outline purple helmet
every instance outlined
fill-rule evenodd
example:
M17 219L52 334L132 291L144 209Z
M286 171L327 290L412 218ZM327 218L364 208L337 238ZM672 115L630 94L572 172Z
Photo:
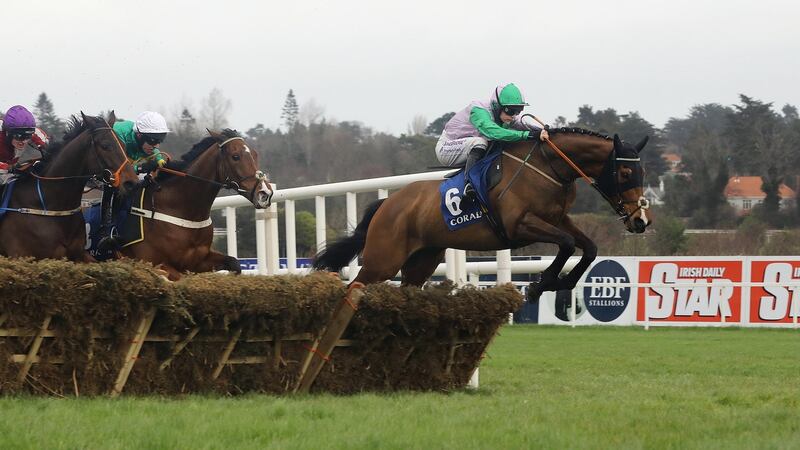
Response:
M34 117L31 112L27 110L24 106L16 105L10 108L6 113L4 118L2 127L3 131L16 128L35 128L36 122Z

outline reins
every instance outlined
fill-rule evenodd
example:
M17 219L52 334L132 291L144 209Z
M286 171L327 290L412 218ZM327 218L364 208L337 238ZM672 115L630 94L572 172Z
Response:
M102 177L98 178L98 174L88 175L62 176L52 177L36 174L33 166L28 173L37 180L54 181L58 181L76 179L82 179L86 180L93 179L98 179L103 182L107 183L116 188L121 184L121 173L125 166L130 163L125 153L123 145L116 134L106 120L103 119L106 126L89 130L93 141L95 132L102 130L110 130L117 144L117 148L122 155L122 162L118 168L113 172L109 169L103 169L103 174L108 176L104 178ZM95 155L99 161L100 156L95 148Z
M162 167L157 170L163 172L209 184L223 188L234 190L241 195L250 194L252 197L252 193L240 188L240 183L251 178L264 179L267 177L259 169L254 176L249 176L238 181L231 180L226 171L226 178L224 182L219 182L215 180L205 178L196 176L183 171L178 170L165 167ZM245 140L241 137L230 137L218 144L221 152L224 152L224 146L230 142L236 140ZM257 187L257 183L254 187L253 192ZM226 163L226 170L228 167Z
M624 210L624 204L635 202L633 201L620 201L615 204L609 196L601 189L596 180L590 177L548 138L543 139L554 152L566 162L571 167L594 189L609 203L622 221L626 221L630 219L634 213L641 209L646 209L650 206L646 199L637 200L638 205L637 209L630 213ZM612 149L612 177L616 187L616 160L635 160L632 158L616 158L616 149ZM548 129L543 122L535 116L531 114L524 115L531 117L545 129Z

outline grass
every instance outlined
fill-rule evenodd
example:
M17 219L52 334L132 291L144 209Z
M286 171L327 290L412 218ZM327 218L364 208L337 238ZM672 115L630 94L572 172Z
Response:
M476 392L367 394L345 397L322 395L298 397L271 397L256 395L234 398L213 397L90 399L55 399L24 397L0 397L0 448L327 448L425 449L436 448L481 449L542 448L800 448L800 332L793 330L741 329L706 329L576 328L533 326L504 327L481 367L481 388Z

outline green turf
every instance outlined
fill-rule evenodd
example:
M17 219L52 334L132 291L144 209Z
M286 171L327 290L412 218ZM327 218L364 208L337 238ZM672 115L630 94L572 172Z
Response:
M477 392L369 394L345 397L315 396L281 398L253 395L236 398L216 397L89 399L0 398L0 448L381 448L455 448L460 449L571 448L800 448L800 330L704 329L579 328L516 326L504 328L493 344L481 370L481 387Z

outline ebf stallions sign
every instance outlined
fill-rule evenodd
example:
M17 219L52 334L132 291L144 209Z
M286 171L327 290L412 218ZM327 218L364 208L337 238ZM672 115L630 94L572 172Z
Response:
M612 260L603 260L595 265L586 275L585 282L592 284L583 288L583 297L586 308L592 317L602 322L610 322L620 317L629 303L631 290L629 284L631 280L623 266Z

